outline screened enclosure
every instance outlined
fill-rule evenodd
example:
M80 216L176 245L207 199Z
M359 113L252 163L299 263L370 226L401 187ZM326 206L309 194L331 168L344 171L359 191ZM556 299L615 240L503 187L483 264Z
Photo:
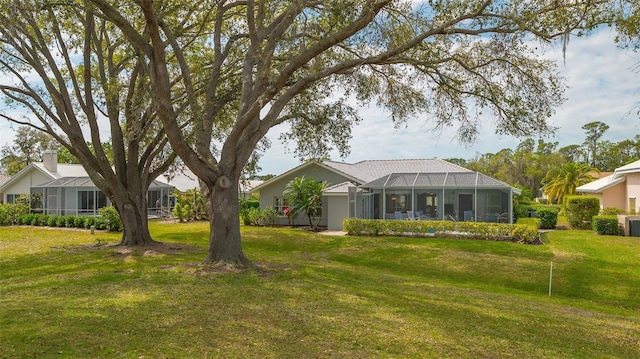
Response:
M89 177L64 177L30 189L31 200L31 211L35 213L43 213L51 215L82 215L93 216L98 215L101 208L112 205L106 195L95 186ZM174 200L170 195L174 187L158 181L153 181L147 193L147 204L149 216L158 216L167 211L173 206Z
M512 222L512 196L521 192L502 182L477 172L441 172L439 173L393 173L349 191L350 217L377 219L418 219L492 222Z

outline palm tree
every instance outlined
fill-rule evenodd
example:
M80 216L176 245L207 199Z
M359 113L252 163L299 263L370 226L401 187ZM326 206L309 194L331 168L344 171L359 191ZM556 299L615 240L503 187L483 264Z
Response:
M289 207L289 215L293 218L302 213L308 216L310 227L317 227L321 219L322 213L322 192L328 185L326 181L318 182L311 178L307 179L303 176L295 178L287 184L284 194L286 200ZM314 225L313 218L318 219Z
M575 194L576 188L594 180L594 178L590 173L596 172L599 173L598 170L585 163L580 163L568 162L558 168L550 170L545 177L543 181L544 184L542 188L545 193L549 196L549 202L557 201L559 203L563 203L565 196Z

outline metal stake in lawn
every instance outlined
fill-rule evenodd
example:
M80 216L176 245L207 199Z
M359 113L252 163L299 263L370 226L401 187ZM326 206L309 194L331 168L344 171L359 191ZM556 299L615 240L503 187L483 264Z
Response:
M550 268L549 285L549 297L551 296L552 284L552 280L553 266L553 262L550 262Z

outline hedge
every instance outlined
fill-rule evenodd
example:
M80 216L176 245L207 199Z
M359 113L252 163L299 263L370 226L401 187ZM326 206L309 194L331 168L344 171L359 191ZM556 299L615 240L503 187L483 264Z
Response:
M408 236L423 237L432 236L477 239L499 241L507 241L530 244L538 243L538 232L535 225L527 224L509 224L478 222L429 221L388 220L348 218L343 221L343 227L346 232L351 235L396 236Z
M41 226L75 228L83 228L90 229L93 225L95 229L102 230L108 229L112 231L118 231L122 230L122 224L118 216L116 219L117 212L114 216L113 211L107 210L106 216L104 215L99 217L87 216L62 215L60 216L48 215L39 213L35 214L33 213L23 214L16 218L15 224L24 225Z
M601 216L594 216L592 219L592 225L594 230L600 235L623 235L624 232L619 223L617 216L613 215L603 215Z
M600 210L599 200L597 197L583 196L568 196L565 201L566 207L566 216L569 223L574 229L587 229L592 228L592 218L598 214Z
M558 215L559 209L554 207L537 207L536 217L540 220L540 224L539 228L544 229L553 229L557 226Z

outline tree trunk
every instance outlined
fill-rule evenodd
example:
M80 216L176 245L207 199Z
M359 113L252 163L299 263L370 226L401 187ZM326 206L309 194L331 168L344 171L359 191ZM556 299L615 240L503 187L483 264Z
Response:
M206 191L207 203L209 211L210 233L210 242L208 255L204 262L216 266L246 267L251 265L250 261L244 256L241 245L238 192L237 187L234 183L237 183L237 179L230 181L228 177L224 176L216 181L216 185Z
M123 226L123 235L119 245L126 246L149 246L158 244L159 242L153 240L148 229L148 221L146 201L146 192L144 197L138 200L129 199L120 201L119 203L123 203L116 206L122 220Z

